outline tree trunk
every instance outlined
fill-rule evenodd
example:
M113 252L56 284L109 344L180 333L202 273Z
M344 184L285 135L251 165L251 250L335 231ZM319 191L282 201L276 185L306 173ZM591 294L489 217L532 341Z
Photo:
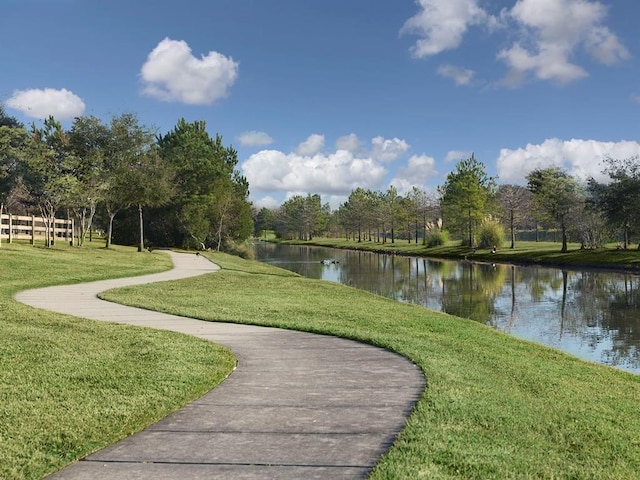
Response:
M113 226L113 221L116 214L117 213L108 212L108 217L109 217L107 233L106 238L105 248L107 248L107 249L111 247L112 234Z
M142 252L144 249L144 237L143 216L143 208L141 204L138 205L139 219L139 239L138 252Z
M515 232L514 217L514 213L512 209L510 212L510 218L511 238L511 247L509 248L514 249L515 247Z
M561 252L565 254L568 250L567 241L567 236L566 227L564 219L563 218L561 222L562 238L562 245Z
M469 247L473 247L472 227L472 222L471 209L469 209L468 214L468 243Z
M624 249L627 249L629 244L628 227L629 226L625 225L624 230L624 246L623 244ZM639 243L639 247L640 249L640 245Z

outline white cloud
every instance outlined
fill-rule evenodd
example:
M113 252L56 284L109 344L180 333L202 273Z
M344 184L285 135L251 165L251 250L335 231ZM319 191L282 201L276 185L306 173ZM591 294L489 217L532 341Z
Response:
M334 152L320 152L325 140L324 135L314 134L301 143L295 151L288 153L276 150L263 150L252 155L241 163L241 170L251 186L252 196L267 195L272 199L290 197L295 194L317 193L335 209L343 203L351 192L358 187L375 190L383 189L389 172L387 165L406 153L409 147L406 141L397 138L387 139L379 135L371 140L371 147L369 151L362 147L363 142L354 134L339 137ZM409 189L414 185L422 184L435 175L435 160L427 155L414 155L407 160L406 164L398 165L395 181L399 184L406 182ZM264 204L265 200L253 200L257 204Z
M499 51L497 58L504 61L510 70L504 80L506 85L517 86L530 74L541 80L551 80L560 83L567 83L588 76L586 70L570 61L577 51L584 50L598 62L610 65L629 58L629 53L616 37L603 23L606 17L607 11L604 5L597 1L575 0L518 0L507 16L515 22L520 31L520 39L509 48Z
M603 166L601 162L605 156L622 159L640 155L640 143L634 141L604 142L593 140L574 139L566 141L554 138L545 140L542 144L535 145L529 144L525 147L514 150L502 149L497 160L497 169L500 182L524 183L526 175L533 170L540 168L555 167L565 168L571 174L582 180L586 179L591 176L601 181L606 180L606 176L601 173Z
M400 33L415 33L421 37L410 50L415 57L421 58L438 54L446 50L458 48L461 43L464 35L470 26L487 22L489 17L485 11L479 7L477 0L416 0L421 9L416 15L407 20Z
M437 175L435 158L427 155L414 155L409 158L406 166L399 167L394 178L391 180L390 184L396 186L400 194L403 195L412 189L413 186L424 189L426 183Z
M464 68L452 65L442 65L437 69L438 74L446 78L452 79L458 85L468 85L474 77L475 73L473 70L465 69Z
M396 138L390 139L386 139L381 136L377 136L371 140L372 146L371 156L376 160L382 162L391 162L397 159L409 149L410 145L404 140Z
M572 82L588 75L587 69L573 61L580 53L585 53L601 64L612 65L629 58L629 52L619 39L605 24L608 9L602 2L594 0L517 0L510 9L504 7L496 17L480 7L480 0L415 0L421 10L406 21L400 32L415 34L420 37L411 49L414 56L421 58L436 55L448 50L457 49L462 44L464 36L471 26L481 26L489 33L504 33L510 44L496 53L496 58L504 62L509 70L500 84L513 87L523 84L529 77L562 84ZM473 72L449 66L442 66L437 70L440 75L453 79L460 85L469 84Z
M280 206L281 202L272 197L267 195L267 196L257 199L253 201L254 206L259 209L263 208L274 209Z
M232 59L214 51L197 58L192 55L191 49L185 41L177 41L165 37L153 50L149 55L141 70L141 77L144 85L142 93L164 101L174 101L194 105L209 105L217 100L226 96L229 88L234 84L238 74L238 64Z
M445 158L446 163L447 162L457 162L461 160L470 158L473 153L472 151L453 150L448 152Z
M303 156L312 156L318 153L324 146L325 139L324 135L316 134L311 134L306 140L299 144L296 150L296 153Z
M336 148L339 150L346 150L354 154L360 151L362 146L362 143L355 133L351 133L351 134L344 136L339 137L336 142Z
M81 98L72 92L65 89L58 90L50 88L38 89L21 90L15 91L11 97L4 104L11 109L17 110L32 118L44 119L52 115L58 120L68 120L84 114L85 108L85 104Z
M250 184L252 191L273 192L301 192L343 195L358 187L368 188L379 185L387 172L385 168L377 163L371 158L359 158L345 150L339 150L330 154L317 154L313 156L307 156L296 153L286 153L275 150L264 150L250 156L241 166L243 172Z
M242 146L252 147L268 145L273 143L273 138L264 132L254 131L248 131L250 132L245 132L238 136L238 140Z

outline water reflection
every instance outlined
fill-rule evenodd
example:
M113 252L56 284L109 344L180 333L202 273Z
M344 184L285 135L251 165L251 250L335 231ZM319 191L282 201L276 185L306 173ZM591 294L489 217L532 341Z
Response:
M582 358L640 374L640 295L639 290L640 278L636 275L598 271L570 271L552 268L511 266L469 262L455 262L302 246L289 246L260 243L255 248L258 260L292 270L308 277L342 283L380 295L474 320L519 337L545 344L571 353ZM324 259L333 259L336 263L322 264Z

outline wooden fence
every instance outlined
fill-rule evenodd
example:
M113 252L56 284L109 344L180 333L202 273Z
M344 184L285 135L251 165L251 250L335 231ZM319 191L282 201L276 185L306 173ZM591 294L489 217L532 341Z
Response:
M45 220L41 217L5 214L0 215L0 239L6 239L10 243L14 240L30 240L31 244L35 244L37 240L45 241L47 228ZM72 244L74 237L74 227L73 220L59 219L57 217L51 226L50 237L54 242L58 240L65 240Z

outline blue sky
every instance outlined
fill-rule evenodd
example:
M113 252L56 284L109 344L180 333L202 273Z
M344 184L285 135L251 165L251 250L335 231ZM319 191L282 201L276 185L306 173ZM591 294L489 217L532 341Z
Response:
M636 31L640 13L638 0L325 0L318 2L295 0L0 0L0 99L8 113L29 124L52 114L67 126L77 115L94 115L105 120L125 112L136 112L141 122L166 133L182 118L205 121L212 136L218 133L238 150L239 168L249 180L252 200L259 206L275 206L293 194L319 193L336 208L356 186L384 191L393 183L402 194L414 185L432 192L461 159L473 153L501 183L523 183L527 173L536 167L563 166L580 178L600 177L602 156L625 158L640 154L640 37Z

